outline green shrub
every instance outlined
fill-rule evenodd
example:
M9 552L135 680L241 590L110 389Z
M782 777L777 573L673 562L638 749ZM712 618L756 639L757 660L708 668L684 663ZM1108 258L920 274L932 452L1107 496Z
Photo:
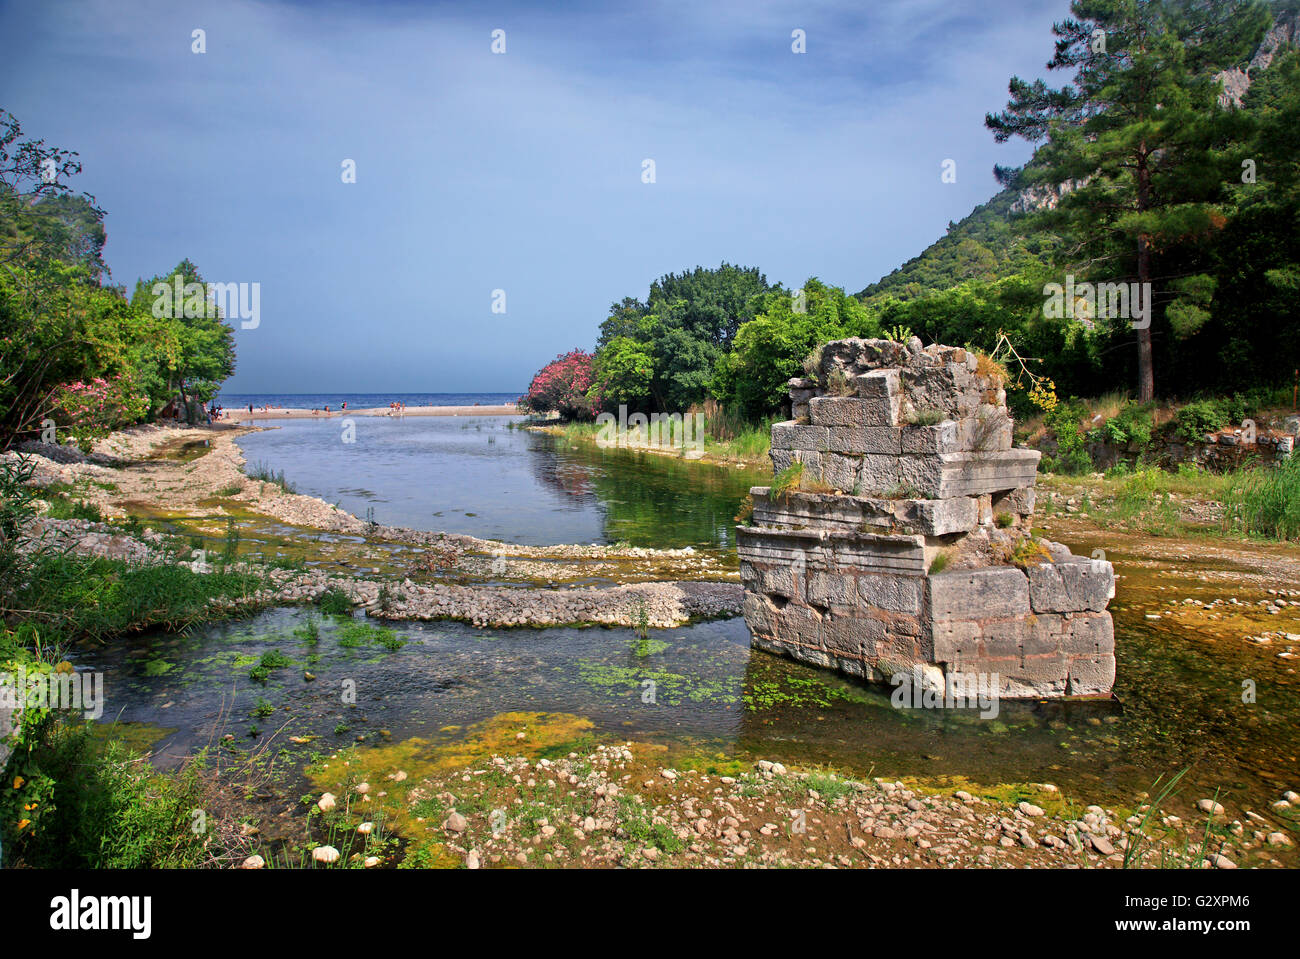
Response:
M193 811L205 809L202 756L187 764L177 773L159 774L118 742L96 739L87 725L48 714L28 730L24 748L12 756L5 772L6 783L39 781L41 798L35 809L21 811L18 819L10 809L1 806L4 864L43 868L103 869L192 868L209 862L216 851L208 847L212 829L195 832Z
M1234 476L1225 495L1225 525L1231 530L1254 536L1282 540L1300 540L1300 456L1294 455L1277 467L1268 467L1245 471Z
M1090 471L1093 465L1086 447L1086 437L1080 428L1080 420L1088 413L1082 402L1061 402L1043 420L1056 438L1057 448L1055 456L1043 458L1043 468L1049 471L1073 475Z

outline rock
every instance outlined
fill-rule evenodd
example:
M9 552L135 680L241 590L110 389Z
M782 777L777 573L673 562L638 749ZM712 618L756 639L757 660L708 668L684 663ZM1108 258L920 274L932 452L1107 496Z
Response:
M669 769L665 769L660 772L662 777L669 780L675 780L678 774L673 770Z
M325 845L314 848L312 852L312 857L314 861L326 864L332 864L338 860L340 855L337 849L329 845Z
M1210 864L1216 868L1223 869L1237 869L1237 864L1227 857L1220 854L1213 854L1206 858Z
M316 805L321 812L328 812L333 811L336 807L336 797L331 793L325 792Z
M444 828L455 833L461 833L465 831L468 825L467 821L464 816L457 812L453 811L448 817L444 824Z
M1025 815L1031 817L1041 817L1045 815L1044 810L1040 807L1022 800L1018 805L1019 811Z
M1203 799L1198 801L1197 805L1200 810L1212 816L1220 816L1224 814L1224 807L1213 800L1207 799Z
M265 867L265 862L262 856L254 854L246 858L242 863L240 868L245 869L261 869Z
M1289 846L1294 845L1292 841L1286 834L1278 831L1268 834L1267 839L1268 844L1274 846Z
M366 857L363 864L365 868L373 868L379 865L381 861L379 857L375 856L369 856L371 857Z
M362 835L369 835L373 830L373 822L362 822L357 828L357 832Z
M468 854L466 860L466 866L468 869L475 870L480 868L480 858L477 850L471 850Z
M1110 841L1103 836L1092 834L1088 834L1088 840L1094 850L1099 854L1103 856L1109 856L1115 853L1114 847Z

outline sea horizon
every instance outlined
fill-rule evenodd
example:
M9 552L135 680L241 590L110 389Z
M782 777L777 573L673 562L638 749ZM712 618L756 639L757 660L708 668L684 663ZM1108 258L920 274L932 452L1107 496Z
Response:
M320 409L327 405L334 409L341 408L343 401L356 410L388 406L391 402L402 402L408 407L430 406L435 407L513 405L525 391L513 392L338 392L288 393L266 392L240 393L220 393L215 401L224 408L234 409L247 406L298 409Z

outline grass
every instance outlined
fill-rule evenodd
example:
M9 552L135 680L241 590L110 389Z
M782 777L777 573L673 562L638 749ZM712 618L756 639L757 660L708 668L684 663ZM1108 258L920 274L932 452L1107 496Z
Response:
M198 574L185 567L166 565L135 565L111 559L63 554L47 554L36 558L15 590L6 598L0 595L0 613L21 616L28 628L41 631L46 641L97 641L158 627L174 631L183 630L194 624L219 619L256 608L252 595L265 584L261 576L246 573L218 572Z
M1280 540L1300 540L1300 454L1294 454L1278 467L1244 471L1229 478L1223 499L1226 508L1224 522L1228 529L1251 536Z
M936 425L941 422L946 418L944 412L940 410L931 409L915 411L907 417L907 422L913 426L931 426Z
M342 590L333 589L326 592L318 599L317 604L322 612L328 615L343 615L350 614L352 610L352 601Z
M268 464L259 462L245 469L246 475L253 480L272 484L277 486L286 493L296 493L296 488L287 479L285 472L281 470L277 472Z

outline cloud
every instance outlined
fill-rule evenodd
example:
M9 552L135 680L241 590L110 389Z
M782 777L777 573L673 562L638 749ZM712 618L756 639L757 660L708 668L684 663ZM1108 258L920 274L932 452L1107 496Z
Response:
M644 291L660 273L726 260L756 265L790 286L813 274L854 291L896 267L994 192L991 164L1023 160L1024 147L996 146L982 126L984 112L1001 107L1011 72L1035 75L1051 51L1048 27L1065 3L989 7L928 0L871 4L693 3L495 9L412 5L122 4L96 1L0 12L0 32L20 40L0 71L10 108L32 134L81 152L85 184L109 211L107 256L120 283L161 272L188 255L211 280L261 282L264 320L258 330L238 333L239 369L231 390L516 390L554 353L591 340L609 302ZM958 162L958 184L940 184L940 163L950 157ZM490 54L490 31L507 29L507 55ZM790 52L790 30L807 30L808 54ZM490 313L491 292L507 290L508 314ZM357 184L339 182L344 158L357 161ZM207 54L190 52L190 32L206 30ZM639 180L644 158L656 161L657 183Z

